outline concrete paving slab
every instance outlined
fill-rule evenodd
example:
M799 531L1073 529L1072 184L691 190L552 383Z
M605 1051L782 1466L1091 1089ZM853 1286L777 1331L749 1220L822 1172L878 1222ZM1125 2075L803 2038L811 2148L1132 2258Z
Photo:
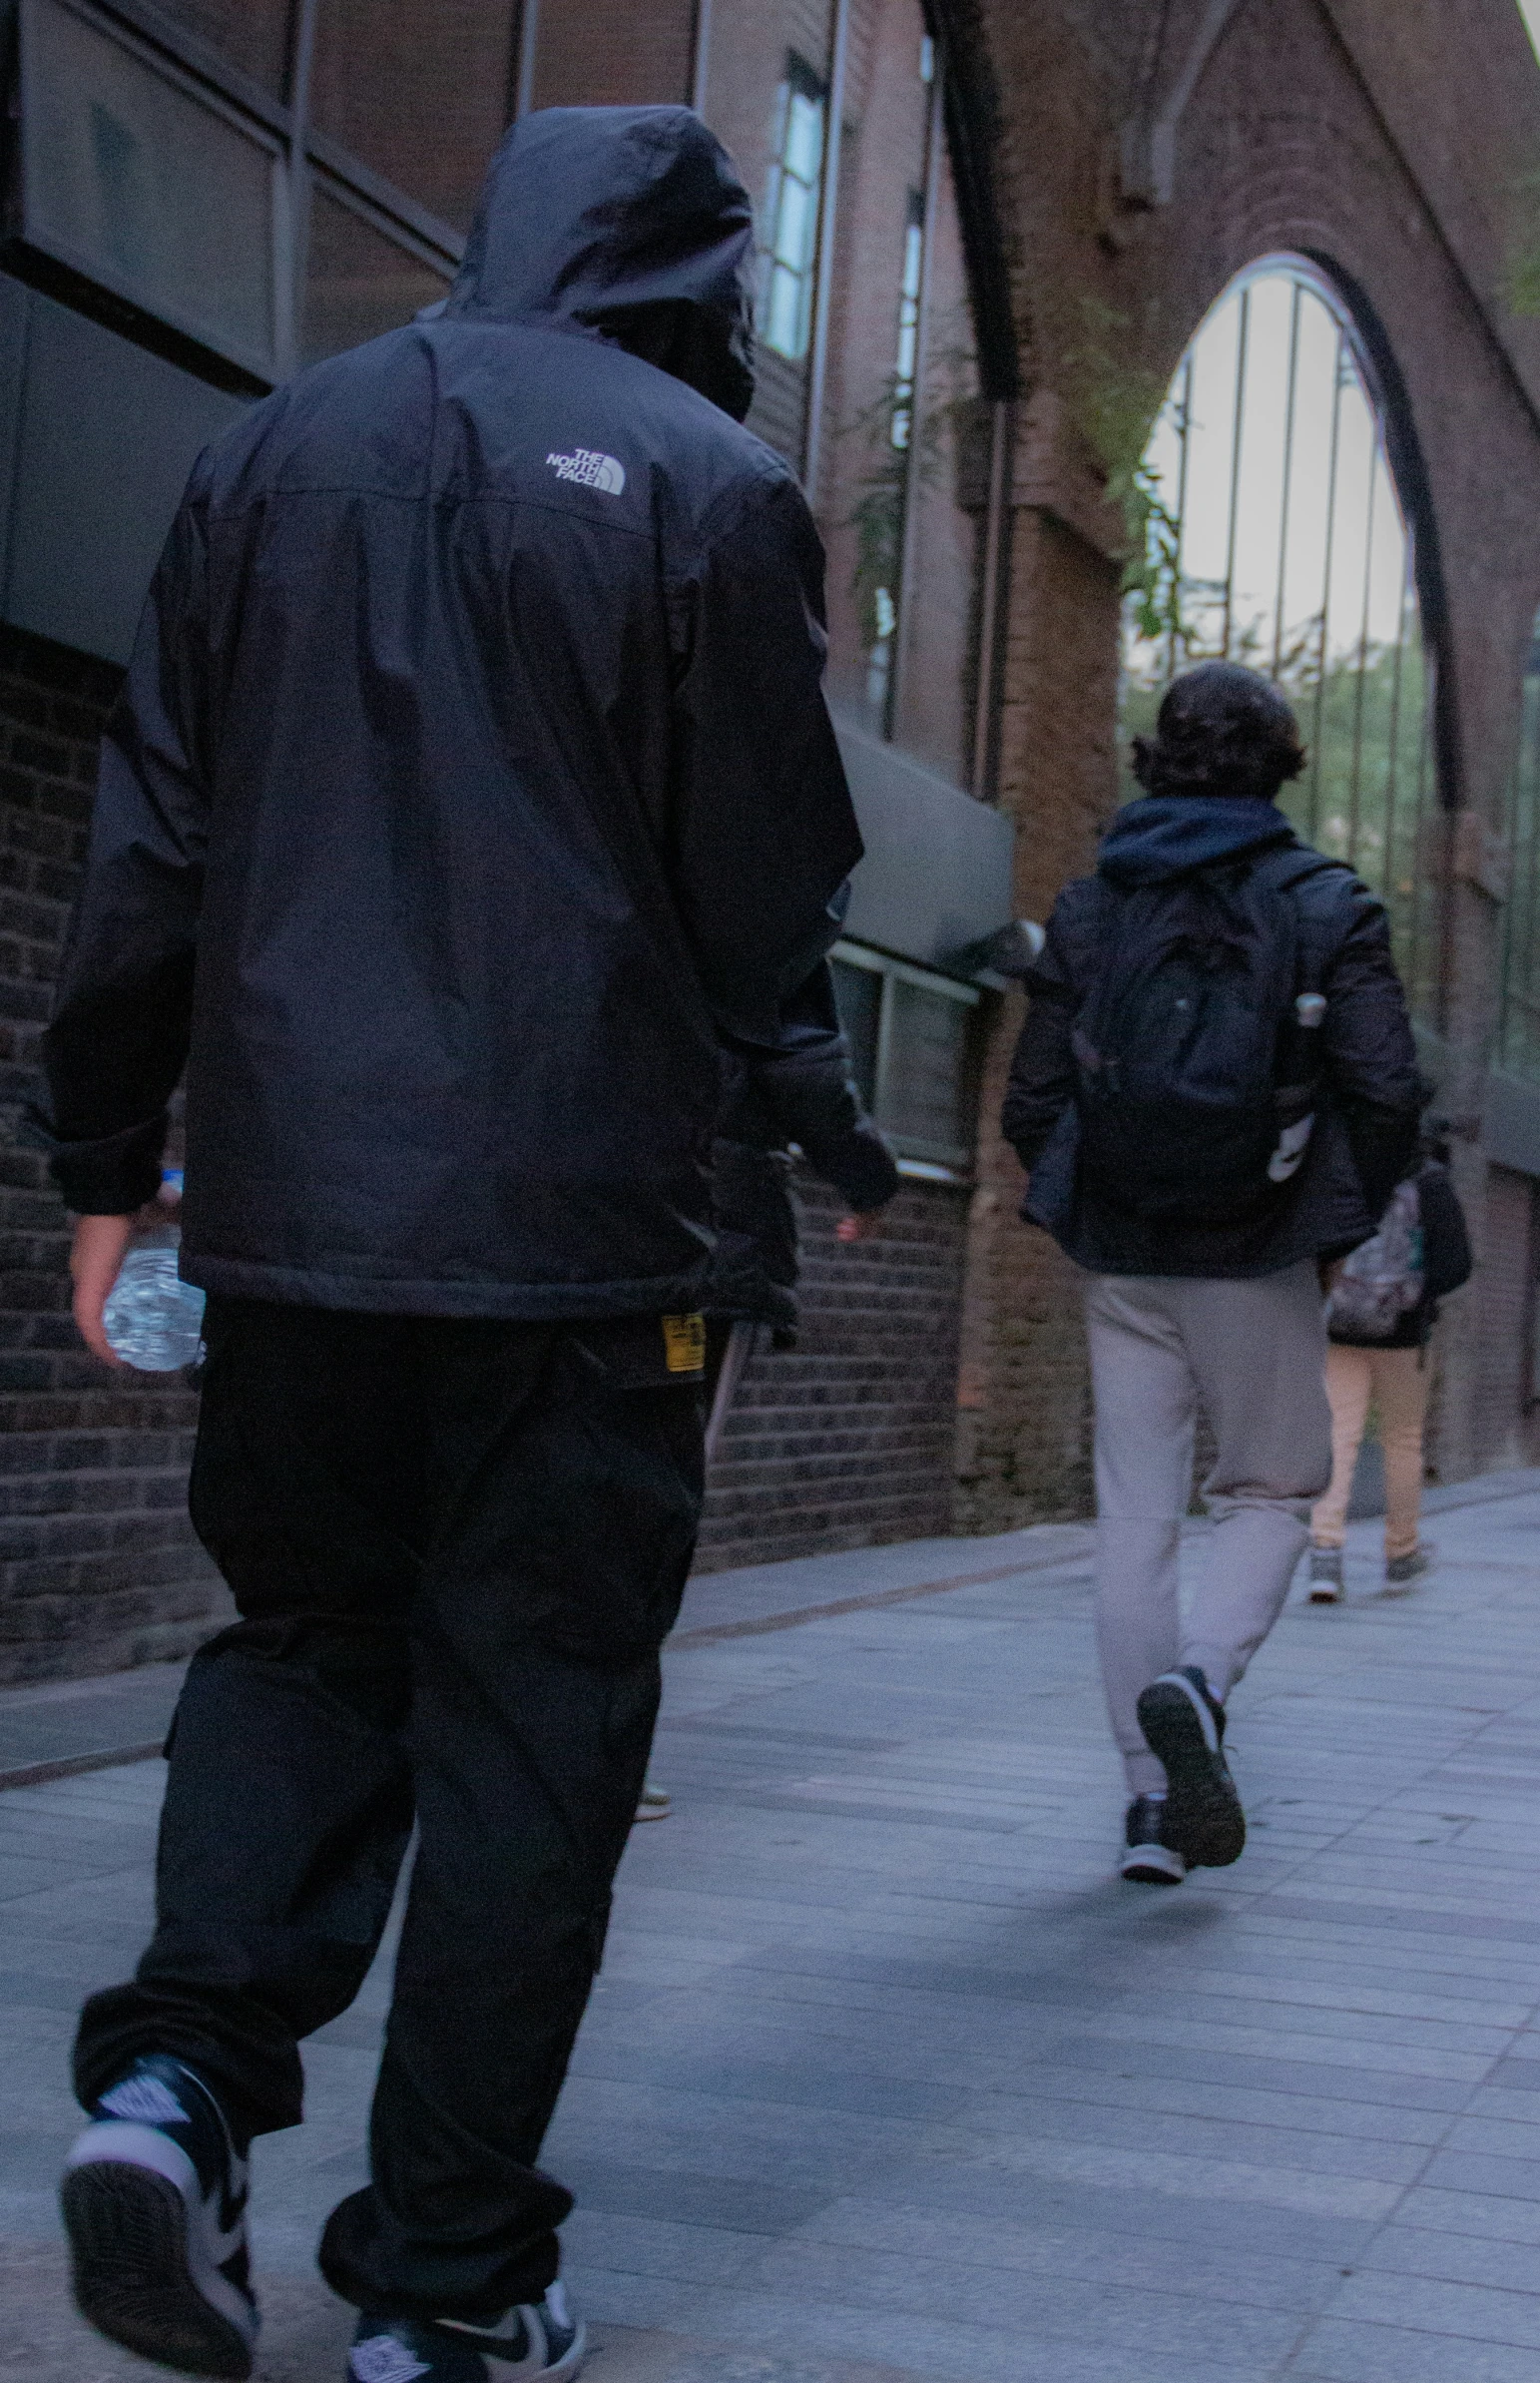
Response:
M1351 1530L1347 1603L1324 1611L1295 1600L1233 1702L1236 1765L1255 1823L1243 1862L1170 1894L1125 1887L1112 1872L1122 1801L1093 1666L1083 1528L802 1560L694 1582L669 1672L657 1761L677 1799L669 1822L639 1832L623 1872L608 1960L545 2156L580 2195L567 2243L570 2280L594 2318L600 2383L1540 2383L1540 1888L1530 1852L1540 1769L1540 1474L1438 1496L1439 1567L1403 1598L1380 1595L1372 1523ZM0 1792L0 2035L10 2081L0 2142L0 2372L46 2383L112 2383L151 2371L93 2341L69 2311L52 2192L73 2119L64 2076L75 2001L128 1968L146 1923L161 1763L151 1760ZM388 1976L382 1960L352 2010L308 2046L309 2122L257 2146L256 2246L267 2315L261 2383L341 2376L348 2321L310 2265L320 2219L364 2173L364 2116ZM0 1694L0 1772L165 1726L178 1673Z

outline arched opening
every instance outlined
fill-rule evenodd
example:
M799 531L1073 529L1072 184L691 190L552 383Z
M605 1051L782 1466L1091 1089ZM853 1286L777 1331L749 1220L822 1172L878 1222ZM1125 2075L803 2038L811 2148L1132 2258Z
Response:
M1241 661L1269 675L1294 703L1311 756L1305 775L1280 798L1301 833L1326 852L1348 861L1388 904L1397 957L1416 1014L1436 1027L1439 1012L1443 818L1433 725L1432 659L1424 635L1413 527L1391 466L1386 408L1370 356L1342 300L1317 269L1300 257L1264 258L1229 286L1189 344L1150 438L1136 485L1145 546L1126 603L1122 709L1130 734L1151 724L1167 681L1180 669L1209 657Z

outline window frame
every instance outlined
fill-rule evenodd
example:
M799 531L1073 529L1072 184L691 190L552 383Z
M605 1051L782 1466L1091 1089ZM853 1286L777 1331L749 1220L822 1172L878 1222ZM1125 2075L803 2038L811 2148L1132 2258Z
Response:
M761 345L787 364L806 370L810 358L817 292L826 159L830 136L828 83L799 52L787 49L776 97L776 135L767 185L764 242L760 250L761 286L756 328ZM793 267L778 255L782 191L787 177L806 193L809 203L807 255L801 267ZM798 98L816 105L819 128L818 150L810 181L792 171L787 161L794 103ZM793 352L770 339L769 326L776 273L785 273L795 284L799 345Z
M829 958L882 978L870 1107L873 1119L890 1143L903 1173L917 1179L957 1183L971 1179L975 1153L972 1145L938 1143L892 1130L886 1122L887 1098L893 1068L895 1037L895 985L906 984L975 1012L983 1001L980 988L842 937L830 948ZM966 1027L958 1107L966 1102L974 1069L973 1038Z
M273 387L298 369L308 251L309 192L313 182L422 266L443 276L446 293L466 249L464 237L309 122L305 99L309 78L300 43L314 38L313 13L296 9L290 33L286 85L300 105L281 101L205 41L164 17L148 0L19 0L16 66L20 122L14 150L21 206L13 263L35 258L45 285L49 266L70 277L69 302L87 304L94 290L107 301L103 315L125 334L166 353L199 376L229 386L232 368L254 391ZM272 159L272 336L267 354L195 323L152 289L144 288L27 219L27 190L39 112L28 103L31 75L26 19L41 3L62 7L194 102L220 117Z
M275 380L283 333L284 253L291 232L286 144L278 134L185 64L87 0L21 0L18 12L22 235L28 246L139 311L151 315L201 347L225 357L258 379ZM42 137L41 109L32 102L40 72L32 45L31 27L38 14L48 8L78 21L157 77L163 84L219 120L262 154L268 163L269 317L266 349L253 348L238 338L213 332L164 298L153 287L119 271L35 220L28 194L34 185L37 147Z

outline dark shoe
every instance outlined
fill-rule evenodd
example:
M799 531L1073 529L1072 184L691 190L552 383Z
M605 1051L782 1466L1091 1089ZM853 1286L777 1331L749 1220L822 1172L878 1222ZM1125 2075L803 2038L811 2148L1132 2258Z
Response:
M1309 1601L1313 1603L1329 1603L1342 1600L1344 1593L1344 1559L1340 1548L1312 1547L1310 1551L1309 1578Z
M347 2363L349 2383L512 2383L513 2377L543 2377L547 2383L567 2383L579 2374L587 2350L586 2329L569 2311L561 2282L552 2285L539 2306L519 2305L494 2324L362 2314Z
M1426 1542L1421 1542L1406 1555L1388 1559L1385 1564L1384 1577L1387 1586L1403 1585L1431 1569L1436 1550Z
M1223 1706L1212 1696L1202 1667L1191 1666L1163 1675L1141 1693L1136 1711L1146 1740L1167 1771L1168 1791L1164 1830L1165 1841L1184 1856L1189 1866L1225 1867L1237 1861L1246 1843L1246 1819L1223 1754L1225 1715Z
M1139 1796L1129 1804L1126 1819L1126 1848L1121 1863L1121 1874L1126 1880L1157 1885L1178 1885L1186 1878L1188 1866L1183 1854L1165 1842L1165 1800Z
M240 2379L250 2376L259 2319L250 2285L246 2231L247 2169L216 2093L193 2069L167 2055L139 2059L93 2105L90 2123L69 2152L60 2203L72 2253L75 2296L82 2314L101 2334L152 2361L189 2375Z

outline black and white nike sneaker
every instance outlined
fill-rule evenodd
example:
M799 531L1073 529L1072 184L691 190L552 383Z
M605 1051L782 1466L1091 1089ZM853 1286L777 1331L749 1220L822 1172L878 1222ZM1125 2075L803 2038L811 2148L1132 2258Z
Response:
M75 2296L82 2314L101 2334L152 2361L189 2375L241 2379L250 2376L259 2319L250 2284L246 2228L247 2162L238 2152L223 2108L212 2087L191 2068L168 2055L142 2057L93 2104L90 2122L68 2155L61 2191L62 2213L72 2252Z
M1123 1878L1134 1882L1161 1885L1179 1885L1187 1877L1188 1865L1182 1853L1165 1842L1165 1798L1141 1795L1129 1804L1126 1819L1126 1843L1120 1866Z
M1226 1867L1238 1860L1246 1844L1246 1818L1223 1752L1226 1719L1224 1708L1211 1693L1202 1667L1192 1665L1164 1674L1141 1692L1136 1711L1148 1745L1164 1765L1169 1783L1163 1836L1190 1866Z
M362 2314L346 2368L349 2383L512 2383L512 2378L543 2378L545 2383L567 2383L579 2374L587 2351L586 2329L570 2312L561 2282L551 2285L540 2304L515 2306L494 2324L445 2319L431 2320Z

